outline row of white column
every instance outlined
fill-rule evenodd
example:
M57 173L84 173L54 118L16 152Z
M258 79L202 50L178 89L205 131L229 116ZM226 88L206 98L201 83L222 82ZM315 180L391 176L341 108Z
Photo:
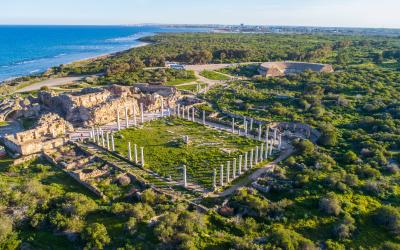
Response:
M115 152L115 140L114 133L105 131L103 129L99 128L92 128L92 131L90 131L90 136L93 142L102 147L110 151ZM140 147L140 161L139 163L138 154L138 148L137 144L134 144L134 149L132 152L131 142L128 142L128 157L129 161L136 162L134 163L143 167L145 166L144 153L144 147Z
M234 180L241 175L251 169L259 163L263 162L263 161L268 159L271 154L272 156L273 148L273 144L263 143L259 146L257 146L249 151L244 153L244 155L240 155L238 159L234 157L233 161L228 161L226 166L222 165L220 166L219 177L219 186L223 187L224 186ZM213 179L213 185L214 191L218 187L217 178L217 170L218 169L214 168ZM231 167L231 162L232 164L232 170Z

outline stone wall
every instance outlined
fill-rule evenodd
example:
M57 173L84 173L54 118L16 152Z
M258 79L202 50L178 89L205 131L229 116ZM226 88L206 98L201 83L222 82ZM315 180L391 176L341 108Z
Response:
M36 127L33 129L12 135L5 136L3 142L6 148L12 152L24 156L34 154L47 150L58 147L65 144L67 140L64 136L67 131L73 131L73 128L71 124L67 122L62 118L55 114L47 114L41 117Z
M59 95L51 92L40 92L38 97L41 104L52 110L61 114L68 121L79 126L89 126L106 124L115 121L117 112L120 112L121 118L125 116L125 107L128 108L128 113L130 117L135 109L138 115L140 111L140 103L143 103L145 110L153 111L161 108L162 99L164 99L164 107L173 107L179 97L179 93L175 87L163 86L152 86L143 84L139 84L131 87L115 85L103 88L88 88L78 92Z

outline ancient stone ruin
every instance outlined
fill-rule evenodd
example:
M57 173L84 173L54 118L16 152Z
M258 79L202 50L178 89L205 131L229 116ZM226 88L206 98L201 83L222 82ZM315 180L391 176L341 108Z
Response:
M291 74L301 73L307 71L323 72L330 73L334 71L332 66L328 64L307 63L303 62L267 62L260 65L259 70L260 75L267 77L274 77L283 76Z
M136 109L138 113L141 103L147 111L153 111L161 108L162 98L165 106L173 106L179 97L177 90L173 87L163 86L151 86L142 84L131 87L127 87L115 85L104 88L88 88L78 92L59 94L52 92L40 92L38 97L40 103L49 109L60 114L68 121L75 125L82 126L89 126L105 124L115 121L117 112L127 107L130 117Z
M66 132L73 130L73 126L62 118L56 114L51 113L42 116L38 122L37 126L33 129L29 130L13 135L8 135L3 138L3 142L7 149L15 154L23 156L34 154L63 145L68 140L65 136Z

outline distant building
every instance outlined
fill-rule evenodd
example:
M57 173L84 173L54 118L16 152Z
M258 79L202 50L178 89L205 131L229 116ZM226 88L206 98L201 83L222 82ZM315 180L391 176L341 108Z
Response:
M166 62L165 65L168 68L179 70L185 70L185 66L181 64L174 62Z
M268 62L261 64L258 70L260 74L265 77L275 77L287 75L292 74L301 73L308 70L318 72L325 72L330 73L334 71L332 66L328 64L307 63L303 62Z

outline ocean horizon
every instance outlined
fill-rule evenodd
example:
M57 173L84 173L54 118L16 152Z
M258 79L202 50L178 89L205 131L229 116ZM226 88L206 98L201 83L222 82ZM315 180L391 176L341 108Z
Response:
M36 25L32 26L28 25L0 25L0 82L23 76L38 74L43 72L52 67L98 56L123 51L143 44L138 40L143 37L166 32L204 32L209 30L202 28L173 28L158 26L65 26Z

